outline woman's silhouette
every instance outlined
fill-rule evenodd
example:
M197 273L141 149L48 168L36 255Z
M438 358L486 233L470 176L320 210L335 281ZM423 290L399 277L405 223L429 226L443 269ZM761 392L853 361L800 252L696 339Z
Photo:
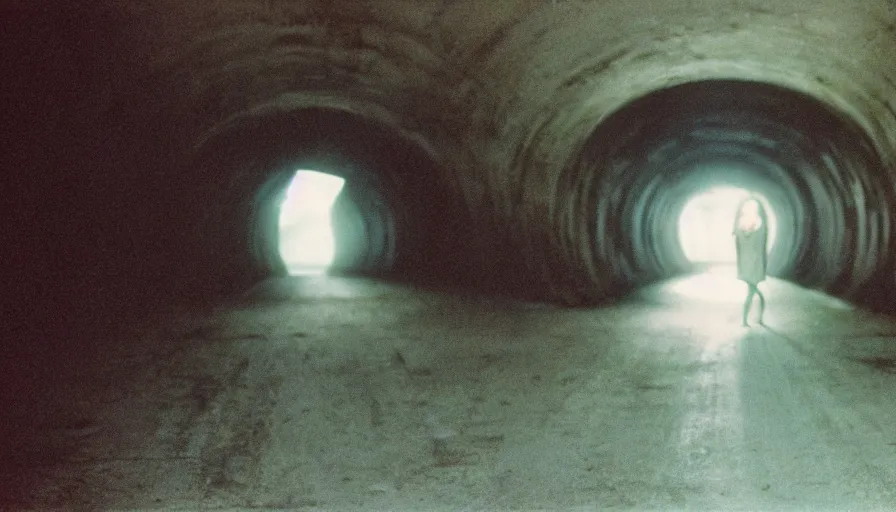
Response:
M765 308L765 297L758 288L758 284L766 279L768 225L766 211L758 199L752 196L742 202L737 211L734 228L736 247L738 278L748 284L748 292L743 308L743 325L748 327L748 318L754 296L759 295L759 324L763 325L763 316Z

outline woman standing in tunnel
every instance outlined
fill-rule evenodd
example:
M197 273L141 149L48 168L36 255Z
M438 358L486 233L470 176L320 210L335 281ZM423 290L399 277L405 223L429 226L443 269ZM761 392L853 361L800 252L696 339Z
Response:
M767 214L761 203L756 197L750 196L740 204L735 218L734 233L735 238L738 279L744 281L748 286L747 296L743 308L742 325L748 327L748 318L754 296L759 296L759 324L764 326L763 317L765 306L765 297L758 288L758 284L766 279L767 259L767 247L768 229Z

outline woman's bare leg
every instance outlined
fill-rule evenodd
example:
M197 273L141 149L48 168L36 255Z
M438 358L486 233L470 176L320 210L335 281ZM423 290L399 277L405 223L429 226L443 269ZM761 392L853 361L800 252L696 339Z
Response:
M765 325L763 321L763 317L765 309L765 300L764 296L760 290L758 289L758 285L754 285L755 292L759 298L759 325Z
M748 318L750 310L752 305L752 301L755 294L758 291L755 285L747 282L748 290L746 299L744 304L743 309L742 325L746 327L750 324L748 324Z

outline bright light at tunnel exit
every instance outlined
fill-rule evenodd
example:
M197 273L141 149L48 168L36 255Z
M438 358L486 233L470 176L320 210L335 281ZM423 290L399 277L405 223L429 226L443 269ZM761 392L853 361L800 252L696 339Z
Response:
M344 186L344 179L329 174L307 170L298 170L288 188L281 207L279 221L280 245L280 254L289 273L295 275L323 274L332 263L335 252L335 246L331 216L332 208L336 198Z
M747 189L731 187L718 187L699 193L688 201L681 214L678 227L679 237L685 256L693 263L733 263L737 260L733 231L735 215L738 205L752 193ZM768 202L762 195L753 193L765 207L768 217L769 251L774 243L776 231L776 222L775 215Z

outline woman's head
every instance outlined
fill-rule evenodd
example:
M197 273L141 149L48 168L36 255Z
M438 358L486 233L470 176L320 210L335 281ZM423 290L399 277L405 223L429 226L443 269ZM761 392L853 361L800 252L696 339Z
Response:
M754 197L750 197L743 202L740 207L737 214L737 222L736 229L744 231L752 231L758 229L764 225L764 209L759 201Z
M755 198L751 198L746 200L743 204L741 208L741 214L747 216L755 217L759 215L760 209L760 204Z

